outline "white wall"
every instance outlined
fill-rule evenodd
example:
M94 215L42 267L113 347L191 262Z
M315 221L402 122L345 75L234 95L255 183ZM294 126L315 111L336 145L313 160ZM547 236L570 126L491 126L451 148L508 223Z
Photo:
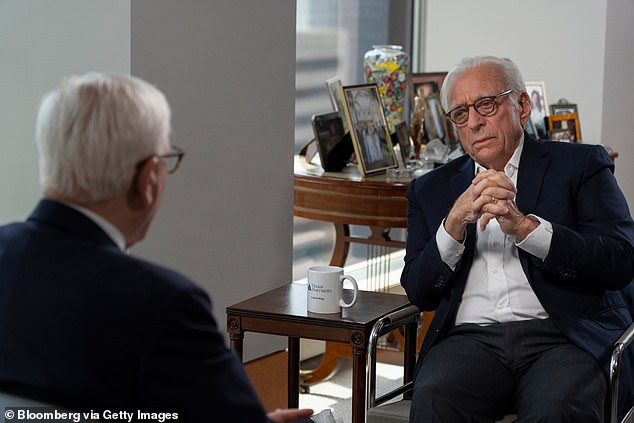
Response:
M0 137L3 149L0 155L0 224L25 218L39 197L36 150L33 138L35 116L40 96L57 85L64 75L92 70L130 72L151 81L165 92L173 110L173 142L188 152L179 171L170 177L163 204L145 242L133 249L134 253L179 270L197 281L210 293L221 332L226 328L226 306L291 281L292 259L292 182L295 50L295 0L256 2L248 0L106 0L0 0ZM247 360L287 345L280 337L248 336L244 347Z
M545 82L548 101L552 103L563 97L578 105L583 143L603 143L614 148L621 155L616 160L616 175L630 205L634 204L634 167L628 165L634 157L634 149L631 132L628 125L634 88L634 56L632 52L634 28L631 23L634 14L632 1L610 0L535 0L528 2L516 0L426 0L426 24L424 30L424 71L449 71L461 57L482 54L489 54L511 58L521 69L525 80Z
M112 0L107 2L78 0L62 0L53 2L38 0L0 0L0 144L2 148L0 155L0 224L16 220L23 220L32 209L40 194L37 165L37 156L34 138L34 124L40 98L48 91L54 88L65 75L95 70L118 72L128 72L130 65L130 9L129 0Z
M155 83L164 90L173 108L173 142L183 147L187 153L181 168L171 177L164 201L149 237L136 251L182 271L204 286L211 295L216 319L223 331L226 326L226 306L292 281L292 233L294 118L295 32L295 0L256 2L248 0L187 1L157 0L132 0L132 72ZM287 346L284 339L247 334L244 350L246 359Z
M634 208L634 167L631 163L634 159L634 134L632 128L632 111L634 107L634 25L634 1L609 0L607 10L607 22L605 58L604 93L602 101L603 106L602 139L605 144L617 146L616 150L621 154L616 160L616 174L620 184L628 199L630 209Z

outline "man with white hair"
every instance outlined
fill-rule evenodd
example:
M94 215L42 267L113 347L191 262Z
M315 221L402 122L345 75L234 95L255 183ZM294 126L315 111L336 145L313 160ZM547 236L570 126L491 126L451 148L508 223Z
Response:
M267 417L238 360L225 346L224 337L213 320L209 297L189 279L171 270L128 255L124 251L144 238L159 206L168 176L177 169L185 153L170 143L170 108L162 92L146 82L130 76L91 73L65 79L59 87L43 98L37 118L36 138L40 159L40 174L44 197L26 221L0 227L0 390L73 409L134 411L159 414L171 420L196 423L218 421L285 423L308 418L313 410L276 410Z
M530 102L520 70L508 59L484 56L463 59L446 77L441 90L441 100L447 116L456 125L462 145L467 154L412 181L408 191L408 234L405 264L401 280L411 302L425 310L436 310L419 355L410 421L415 422L493 422L498 416L515 411L520 422L603 422L609 360L612 345L632 322L624 290L631 290L634 273L634 237L632 216L613 175L614 164L602 146L535 140L523 130L531 115ZM630 351L623 362L621 408L631 407L634 396L634 354Z

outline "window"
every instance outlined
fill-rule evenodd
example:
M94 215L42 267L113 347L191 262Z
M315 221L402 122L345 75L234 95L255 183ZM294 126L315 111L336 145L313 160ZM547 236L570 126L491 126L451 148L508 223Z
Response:
M295 129L295 155L313 138L311 119L312 114L327 112L332 110L325 81L337 75L345 86L364 83L363 70L363 56L373 45L386 44L402 45L411 56L411 42L413 7L414 0L297 0L296 86ZM316 264L328 264L334 243L334 228L330 223L294 218L293 280L304 279L309 266ZM365 246L352 244L346 265L368 259ZM351 227L353 234L364 235L367 228Z

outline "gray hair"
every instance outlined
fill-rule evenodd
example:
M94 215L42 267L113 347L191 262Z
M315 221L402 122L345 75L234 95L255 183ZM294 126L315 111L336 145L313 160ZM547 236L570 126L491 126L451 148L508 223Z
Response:
M171 112L165 96L153 85L133 76L96 73L89 73L66 78L57 89L44 96L41 102L36 123L36 139L39 156L40 182L44 190L51 189L64 198L71 199L83 203L92 203L113 198L129 188L139 163L144 159L161 152L169 143Z
M510 59L491 56L476 56L461 59L455 67L449 72L444 80L441 90L440 97L441 103L444 110L448 112L449 103L448 99L456 77L466 70L482 66L494 65L498 67L502 74L503 81L507 88L513 89L512 97L516 98L522 92L526 90L523 78L519 69Z

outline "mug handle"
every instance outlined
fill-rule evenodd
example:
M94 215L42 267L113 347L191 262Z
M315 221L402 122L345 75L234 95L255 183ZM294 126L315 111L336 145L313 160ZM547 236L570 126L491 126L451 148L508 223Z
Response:
M345 308L351 307L356 304L358 296L358 286L356 281L352 276L346 275L342 275L339 280L343 283L347 279L352 283L354 290L353 298L350 303L345 303L344 299L340 299L339 304L340 307Z

